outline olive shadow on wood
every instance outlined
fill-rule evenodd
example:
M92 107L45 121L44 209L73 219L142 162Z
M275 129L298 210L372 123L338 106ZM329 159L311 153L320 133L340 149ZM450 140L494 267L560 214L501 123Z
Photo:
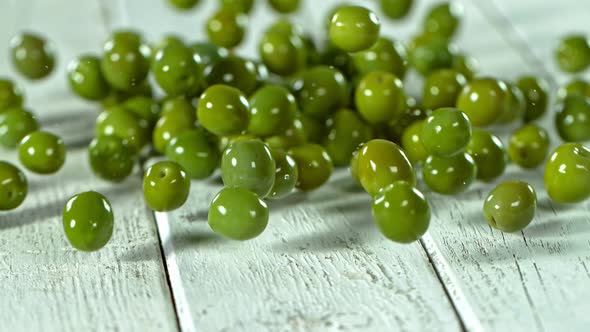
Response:
M213 242L224 241L222 237L221 237L216 234L211 230L209 232L202 230L197 231L193 230L189 232L184 232L180 234L173 234L173 242L175 250L183 250L189 248L191 248L208 245L208 244Z
M300 252L304 251L327 252L346 249L350 250L354 250L363 245L364 238L376 238L377 230L373 223L370 214L370 210L364 201L352 202L348 202L336 203L327 205L315 206L323 216L336 213L344 215L346 217L336 218L323 218L317 222L325 223L327 219L332 221L328 228L324 227L320 230L298 235L287 239L286 242L280 241L275 242L272 246L274 249L283 252ZM308 222L315 222L311 220Z
M536 219L527 227L523 231L525 235L529 238L541 237L546 238L557 238L566 237L572 234L567 233L576 233L573 235L579 235L590 232L590 222L586 212L577 212L575 213L568 213L541 221Z
M157 259L160 255L159 247L157 243L153 242L143 243L128 249L122 254L117 256L117 261L132 262L142 262L153 261Z

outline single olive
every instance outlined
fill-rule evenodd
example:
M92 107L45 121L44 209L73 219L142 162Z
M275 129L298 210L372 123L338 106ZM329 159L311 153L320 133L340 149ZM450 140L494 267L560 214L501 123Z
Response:
M267 204L254 193L246 189L238 187L225 187L214 197L209 208L208 219L209 225L214 232L228 239L241 241L253 239L261 234L265 229L268 223L269 217L269 210Z
M373 71L384 71L392 73L401 79L404 78L408 65L407 54L406 50L402 43L398 41L383 37L379 37L375 43L371 47L366 50L352 54L353 63L357 74L363 76Z
M516 164L524 168L534 168L540 165L544 161L548 154L549 150L550 140L547 131L538 125L532 124L527 124L512 133L510 137L508 152L511 160Z
M230 86L224 85L214 85L207 88L198 101L197 112L197 117L203 127L212 133L219 136L234 135L241 133L248 128L249 114L249 102L241 91Z
M333 171L333 163L329 155L323 147L317 144L311 143L307 143L293 148L288 151L288 153L295 161L298 171L298 179L296 185L297 188L303 191L311 191L316 189L328 181Z
M211 176L219 164L220 160L220 155L219 151L214 143L207 133L200 128L186 130L180 133L171 139L166 149L166 156L168 160L178 163L186 172L190 178L197 179L203 179Z
M222 155L221 162L221 173L224 185L231 187L240 187L252 191L262 198L266 197L270 192L274 184L275 179L276 165L272 157L270 150L266 144L259 140L255 139L249 140L240 140L235 142L225 149Z
M450 2L443 2L435 5L430 8L425 17L423 24L423 28L425 32L439 35L449 39L453 37L460 25L461 20L463 16L463 8L461 4L455 1Z
M300 5L300 1L298 0L268 0L269 5L276 11L279 13L286 14L292 13L298 10Z
M424 147L429 154L441 157L450 157L461 153L469 143L472 136L472 129L471 124L466 114L460 110L455 108L441 108L436 110L426 118L422 130L421 137Z
M498 120L503 114L509 112L511 99L508 87L503 81L491 78L475 78L469 82L464 87L459 95L455 106L464 112L474 126L487 126L492 124Z
M521 90L524 95L526 102L526 109L524 117L524 122L530 122L539 118L545 114L548 104L548 96L549 86L545 80L531 76L524 76L517 80L516 84Z
M473 182L476 179L477 169L474 159L467 153L460 153L449 158L444 158L433 156L429 156L426 160L423 167L423 180L430 189L437 193L449 195L456 194L465 191Z
M246 26L247 26L248 20L247 16L242 13L231 8L221 8L207 21L206 28L209 41L221 47L232 48L240 44L244 38Z
M51 174L57 172L64 164L66 157L66 149L63 140L55 135L44 131L34 131L23 138L18 148L19 159L22 165L30 171L39 174Z
M284 33L284 32L268 29L263 35L258 47L261 60L271 72L279 75L286 76L293 74L304 68L306 64L307 56L305 45L301 37L297 35Z
M127 142L116 136L98 136L92 140L88 148L89 158L89 163L94 174L102 179L114 182L120 182L127 178L131 173L135 164L136 156L133 150L128 146Z
M475 76L478 71L479 65L477 60L471 56L464 54L454 54L451 68L459 72L469 81Z
M292 123L294 115L297 111L297 105L294 97L286 88L276 85L268 85L259 89L250 97L249 104L250 120L248 125L247 132L256 136L265 137L282 134L287 130Z
M346 109L341 109L332 115L328 120L328 133L323 143L326 150L330 156L335 166L340 166L349 165L353 152L357 150L361 145L373 138L373 132L371 127L362 121L357 112Z
M485 218L491 226L504 232L515 232L523 229L530 224L534 217L536 210L537 203L536 194L532 186L525 182L515 180L504 182L495 187L489 194L485 200L483 206L483 214Z
M22 90L19 85L10 80L6 78L0 78L0 113L8 109L16 107L21 107L23 103L24 96Z
M508 156L505 148L500 139L496 136L485 130L477 129L473 131L471 139L465 151L472 157L475 162L477 170L477 179L485 181L490 181L502 175L506 167Z
M585 35L573 34L564 37L560 41L555 52L555 59L560 69L568 73L577 73L586 70L590 65L590 41Z
M276 166L275 179L273 187L267 197L273 199L278 199L283 197L292 192L296 185L298 180L298 169L295 160L284 151L275 149L271 149L271 154Z
M249 13L252 9L254 4L254 0L220 0L221 7L224 8L228 8L234 10L236 10L243 13Z
M179 36L175 34L167 34L155 44L152 44L152 54L151 52L152 58L151 57L152 64L155 59L157 53L161 50L170 46L174 46L179 47L183 46L187 47L182 37Z
M202 70L200 66L200 57L191 49L183 45L171 44L157 51L151 66L151 71L156 81L165 93L170 96L187 95L194 95L202 88Z
M135 87L139 86L143 83L147 76L149 71L149 60L151 56L151 51L136 32L130 31L116 31L108 38L103 47L103 56L101 60L101 69L105 79L113 87L119 90L128 91Z
M149 208L161 212L174 210L182 206L187 200L190 190L190 179L182 167L174 161L160 161L148 168L144 174L143 181L143 191L145 200Z
M79 96L85 99L93 101L101 100L107 97L110 91L110 87L103 75L100 66L101 59L93 55L84 55L71 60L67 67L67 75L69 84L72 90Z
M559 88L557 95L559 100L562 100L571 95L579 95L587 97L590 97L590 83L582 78L574 78L565 85Z
M3 197L0 201L0 211L6 211L15 209L21 205L27 196L28 188L27 178L21 170L14 165L6 161L0 160L0 197Z
M381 139L374 139L364 144L360 149L357 162L357 172L360 182L363 187L371 196L375 196L377 192L395 181L406 181L412 185L416 184L416 179L412 165L405 153L399 146L392 142Z
M424 83L422 93L422 104L425 108L434 109L445 107L454 107L458 96L462 89L467 83L466 79L462 74L455 70L451 69L440 69L430 73L427 77Z
M98 192L92 191L77 194L68 199L63 209L62 217L64 230L67 239L72 246L77 249L83 251L95 251L104 247L112 237L114 220L114 216L112 208L107 198Z
M25 77L32 80L41 79L48 76L54 69L56 61L55 51L52 43L46 40L41 36L35 33L29 32L22 32L13 37L10 41L10 46L12 63L18 72Z
M358 85L355 94L355 101L357 109L362 118L370 124L374 126L385 126L390 122L400 118L406 108L406 97L403 88L403 83L399 78L389 72L375 71L364 76Z
M382 189L374 196L372 204L372 212L376 225L384 236L390 240L400 243L410 243L418 240L427 230L429 226L431 214L429 205L424 195L409 183L404 181L396 181Z
M375 13L366 8L358 6L343 6L336 11L332 16L329 31L329 37L331 42L337 47L348 52L356 52L368 49L375 43L378 38L381 24L379 19Z
M30 133L38 130L39 126L37 119L31 112L20 107L16 107L0 112L0 145L10 149L16 148L22 139L24 137Z
M505 124L513 122L518 120L522 120L524 116L526 109L526 101L524 95L518 86L514 84L507 84L508 88L510 101L510 105L502 115L498 118L497 122L501 124Z
M205 78L209 86L218 84L222 84L231 86L241 90L244 94L249 95L256 90L259 82L258 77L259 74L258 69L255 63L251 61L234 55L231 55L218 60L205 69Z
M548 161L545 166L544 177L545 187L550 198L554 201L560 203L575 203L583 201L590 197L590 149L579 143L565 143L557 148L550 156Z
M414 0L380 0L381 9L384 14L389 18L394 20L398 20L406 17L410 11L414 3Z
M588 97L577 95L573 95L565 98L562 102L558 103L555 113L555 126L560 137L567 142L582 142L590 140L590 98Z
M417 165L418 163L422 163L428 157L428 153L425 148L422 142L422 130L424 122L422 119L413 123L406 128L402 136L401 145L407 156L413 165Z
M97 117L95 133L97 137L103 135L108 136L112 135L117 136L126 141L133 150L137 153L149 142L150 129L149 124L146 120L139 117L122 106L116 106L108 108Z
M188 10L192 9L198 5L200 1L201 0L168 0L169 5L170 5L175 8L181 10Z
M454 45L450 44L449 41L437 35L419 35L412 40L408 46L409 62L422 76L426 76L433 71L439 69L450 68L453 66L454 56L456 52Z
M348 94L346 79L339 70L325 66L319 66L307 69L298 74L291 83L291 89L298 103L299 107L302 112L318 118L325 118L338 109L345 105Z
M153 128L156 123L159 119L161 110L159 104L150 97L142 96L135 96L126 100L122 105L128 111L133 113L138 116L138 117L147 121L149 128Z
M182 132L195 128L196 116L196 111L189 101L181 97L169 99L162 104L161 116L156 123L152 135L152 141L155 150L160 153L164 153L170 141Z

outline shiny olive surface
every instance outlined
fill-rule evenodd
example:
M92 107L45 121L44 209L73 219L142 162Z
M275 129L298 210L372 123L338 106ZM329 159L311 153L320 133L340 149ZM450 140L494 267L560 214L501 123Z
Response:
M143 191L145 200L149 208L161 212L174 210L182 206L187 200L190 190L190 179L182 167L174 161L160 161L148 168L144 174L143 181Z
M357 163L357 172L361 185L372 197L379 191L395 181L406 181L412 185L416 184L416 180L413 168L408 158L403 150L396 143L381 139L375 139L366 143L360 148Z
M15 107L21 107L23 103L24 96L22 91L19 85L12 81L6 78L0 78L0 113L7 109Z
M9 162L0 160L0 197L3 197L0 201L0 211L6 211L15 209L21 205L27 196L28 190L28 183L25 174L18 168Z
M232 48L240 44L244 37L246 26L248 22L247 16L231 8L226 7L220 9L207 21L206 30L209 41L221 47Z
M450 157L458 154L463 151L470 141L472 134L472 129L471 124L466 114L460 110L455 108L441 108L436 110L426 118L422 130L421 137L424 147L429 154L441 157Z
M560 203L575 203L583 201L590 197L590 149L579 143L565 143L557 148L550 156L548 161L545 166L544 177L545 187L550 198L554 201Z
M249 95L256 90L259 83L259 74L258 69L255 63L251 61L234 55L230 55L216 61L205 69L205 78L209 86L219 84L228 85L240 90L246 95Z
M334 13L331 19L329 31L329 37L332 44L345 51L350 52L356 52L365 50L372 46L378 38L381 24L377 15L369 9L358 6L342 6Z
M32 172L40 174L51 174L57 172L64 164L66 157L66 150L65 145L62 139L54 134L42 131L34 131L23 138L18 147L18 153L19 159L22 165Z
M355 92L355 101L357 109L362 118L370 124L374 126L386 126L389 122L394 121L400 118L406 108L406 97L403 88L403 84L401 80L392 73L380 71L374 71L364 76L359 83Z
M99 193L94 191L88 191L73 196L69 198L63 209L62 219L65 235L72 246L77 249L83 251L95 251L100 249L106 245L110 239L113 232L114 216L112 208L106 197Z
M166 157L170 160L176 162L187 172L188 176L194 179L203 179L211 176L220 163L220 155L219 151L210 137L202 127L196 129L190 129L179 133L171 139L166 149Z
M477 169L474 159L467 153L461 153L449 158L444 158L433 156L429 156L426 160L423 167L423 180L430 189L437 193L449 195L456 194L465 191L473 182L476 179Z
M276 164L269 148L263 141L256 139L236 141L227 147L222 155L221 162L221 175L225 186L230 187L238 187L246 189L253 192L262 198L266 197L270 193L275 181Z
M568 73L577 73L586 70L590 65L590 41L587 36L580 34L574 34L572 35L568 35L561 39L554 54L556 62L561 70Z
M445 38L452 38L456 32L460 25L464 10L461 4L455 1L450 2L441 2L431 7L425 17L423 27L424 31L428 33L439 35Z
M67 72L68 82L72 90L79 96L87 100L96 101L106 98L110 91L110 87L103 75L100 66L100 58L92 55L84 55L70 61L67 67Z
M425 148L422 141L422 129L424 122L422 119L413 123L406 128L402 136L401 145L406 154L408 158L412 163L414 165L421 163L428 157L428 153Z
M197 93L202 85L202 69L200 65L201 59L192 49L182 45L174 44L170 44L161 49L157 52L151 65L151 71L157 83L168 96L189 95L193 95Z
M458 96L462 89L467 83L466 78L462 74L455 70L451 69L439 69L429 74L424 82L422 94L422 104L424 108L435 109L443 107L454 107Z
M389 18L394 20L398 20L406 17L411 10L415 1L413 0L380 0L381 9L385 16Z
M108 181L119 182L128 177L131 173L135 164L136 159L136 155L132 149L128 146L127 142L116 136L100 136L93 139L90 144L88 149L89 159L89 163L94 174L103 179Z
M326 66L319 66L307 69L297 75L291 83L291 89L298 103L299 107L302 112L318 118L325 118L338 109L346 104L346 100L348 95L347 84L345 77L339 70Z
M150 128L148 122L121 106L116 106L108 108L97 117L95 130L96 136L104 135L108 136L112 135L117 136L126 141L135 152L139 152L149 141Z
M404 181L397 181L384 188L373 198L372 209L372 213L376 224L383 235L390 240L400 243L410 243L416 241L427 231L431 217L429 205L424 195L409 183Z
M219 136L223 136L240 134L247 129L249 121L249 103L244 94L239 90L230 86L224 85L214 85L207 88L198 101L197 112L197 117L203 127L212 133Z
M34 131L38 130L39 126L37 119L34 114L27 110L17 107L16 107L0 112L0 145L10 149L16 148L22 139L25 136Z
M297 105L294 96L284 87L277 85L267 85L257 90L249 99L250 109L249 107L250 117L247 132L253 135L261 137L265 137L282 134L287 130L292 123L294 115L297 111Z
M151 52L148 46L144 44L141 38L136 32L130 31L115 31L104 44L103 49L103 56L101 60L101 69L105 79L113 88L124 91L129 91L143 83L149 72L149 59L151 56Z
M275 30L267 30L263 35L259 44L259 53L262 61L270 71L279 75L285 76L293 74L305 67L307 58L306 48L303 41L300 36Z
M558 103L555 113L555 127L560 137L567 142L582 142L590 140L590 98L578 95L567 96L561 103Z
M254 193L243 188L237 187L225 187L214 197L211 203L208 214L208 221L209 225L214 232L228 239L241 241L253 239L261 234L267 226L269 218L269 210L267 204Z
M384 37L379 37L375 43L368 49L351 55L357 75L363 76L373 71L383 71L390 72L403 79L405 75L408 66L407 51L401 42Z
M54 69L56 61L56 57L54 47L52 43L46 40L41 36L35 33L29 32L24 32L17 35L10 40L10 47L12 62L17 71L26 78L33 80L41 79L49 75Z
M525 182L513 180L501 183L492 190L484 201L483 212L485 218L491 226L504 232L515 232L523 229L530 224L534 217L536 210L537 203L536 194L532 186Z
M505 113L509 111L510 105L510 94L508 90L508 86L502 81L491 78L475 78L464 87L459 95L456 103L456 107L462 110L468 117L471 122L474 126L489 126L495 122Z
M465 151L474 159L477 170L477 178L484 181L490 181L498 177L503 174L507 164L508 155L500 139L496 136L485 130L477 129L473 131L471 139Z
M187 130L195 128L196 116L196 111L189 101L181 97L166 100L162 105L162 109L160 118L156 123L152 135L152 141L155 150L160 153L164 153L170 141L179 134Z
M550 139L546 130L535 124L528 124L513 132L510 138L508 151L510 159L516 164L524 168L534 168L542 164L549 152Z
M524 122L530 122L538 119L545 114L548 106L548 100L549 86L547 82L543 79L532 76L525 76L518 79L516 83L524 95L526 103L526 108L524 118Z
M288 154L295 160L298 170L298 181L295 187L303 191L311 191L316 189L328 181L333 171L333 163L329 155L323 147L317 144L307 143L293 148L288 151Z
M298 169L295 160L284 151L276 149L271 149L271 154L276 166L275 179L273 187L267 197L271 199L278 199L283 197L292 192L296 185L298 180Z

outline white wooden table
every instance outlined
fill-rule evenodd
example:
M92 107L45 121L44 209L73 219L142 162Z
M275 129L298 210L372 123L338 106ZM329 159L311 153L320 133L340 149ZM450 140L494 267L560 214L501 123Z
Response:
M24 205L12 212L0 213L0 331L195 331L515 331L586 331L590 329L590 230L589 205L562 206L551 203L542 187L542 170L522 171L511 165L501 179L489 184L478 183L467 192L455 197L442 197L426 191L434 212L431 227L421 241L406 246L385 241L372 224L369 197L355 188L345 170L337 171L328 185L310 194L296 193L284 201L271 203L271 221L264 235L250 242L226 242L211 232L206 223L208 203L220 187L219 180L194 181L188 204L173 213L151 213L142 202L140 166L126 182L114 186L93 177L87 165L85 146L92 133L96 109L69 93L63 74L67 61L81 52L97 52L110 29L135 26L152 40L170 31L192 40L204 38L203 23L215 6L216 0L204 0L197 11L181 15L166 8L163 0L1 0L0 5L0 52L5 52L9 38L22 28L44 32L58 45L60 63L53 77L39 83L23 82L29 107L36 112L46 128L62 135L70 146L65 167L55 176L45 177L29 174L30 193ZM542 74L554 87L568 79L555 68L551 54L558 36L571 31L589 32L590 3L579 1L504 0L476 1L462 0L467 14L457 44L479 60L482 73L513 79L524 73ZM61 226L61 209L67 197L90 188L104 193L112 202L116 216L114 237L104 249L94 253L77 252L66 243ZM536 187L540 207L533 223L521 233L504 234L489 228L480 213L483 198L495 183L508 179L525 179ZM398 24L384 21L383 34L407 41L432 0L416 0L417 5L408 19ZM295 17L320 38L322 16L336 1L304 0L308 5ZM255 37L271 20L262 4L255 9L246 43L239 51L246 55L256 54ZM16 77L5 56L0 57L0 76ZM0 150L0 159L16 160L13 151ZM409 91L419 91L419 81L409 79ZM376 0L357 0L364 5L376 8Z

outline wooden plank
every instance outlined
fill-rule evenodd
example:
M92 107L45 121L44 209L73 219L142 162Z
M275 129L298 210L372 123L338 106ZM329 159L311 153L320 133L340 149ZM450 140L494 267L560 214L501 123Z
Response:
M588 203L572 206L560 206L553 204L547 196L542 180L542 168L534 171L523 171L511 164L505 175L489 184L479 183L464 194L454 197L444 197L434 194L429 194L435 221L429 232L430 236L422 239L430 255L440 255L444 260L435 266L456 281L460 296L453 301L466 300L472 307L465 310L457 308L468 330L480 330L504 331L516 328L530 331L573 330L584 330L590 323L587 313L590 305L587 300L590 295L590 279L586 269L590 262L590 243L587 235L590 230L590 221L587 216ZM542 73L542 68L523 53L520 45L511 42L511 37L502 36L493 30L504 30L489 24L499 22L492 19L488 22L469 0L464 2L466 9L466 27L460 44L481 60L483 71L511 79L524 73ZM483 200L493 185L508 179L525 180L535 187L539 200L538 212L532 224L521 233L505 234L495 230L486 224L481 214ZM560 21L555 20L555 11L534 11L534 19L529 17L529 22L543 22L554 29L567 20L566 16L558 15ZM539 2L526 1L518 3L523 9L546 5ZM551 127L550 120L547 116L542 122L547 128ZM553 147L559 143L552 130ZM506 135L501 133L502 138L506 143Z
M115 185L98 180L92 175L87 162L87 152L83 149L68 151L67 161L63 169L53 176L38 176L27 174L29 181L29 195L22 206L12 212L0 212L0 307L0 319L4 330L23 331L79 331L102 330L137 331L173 331L177 329L176 319L163 267L156 229L150 214L144 206L139 169L125 182ZM71 248L64 235L61 219L61 212L66 201L71 195L92 189L102 193L111 201L115 217L115 227L113 237L106 247L94 253L84 253ZM0 151L3 157L15 162L13 153Z

